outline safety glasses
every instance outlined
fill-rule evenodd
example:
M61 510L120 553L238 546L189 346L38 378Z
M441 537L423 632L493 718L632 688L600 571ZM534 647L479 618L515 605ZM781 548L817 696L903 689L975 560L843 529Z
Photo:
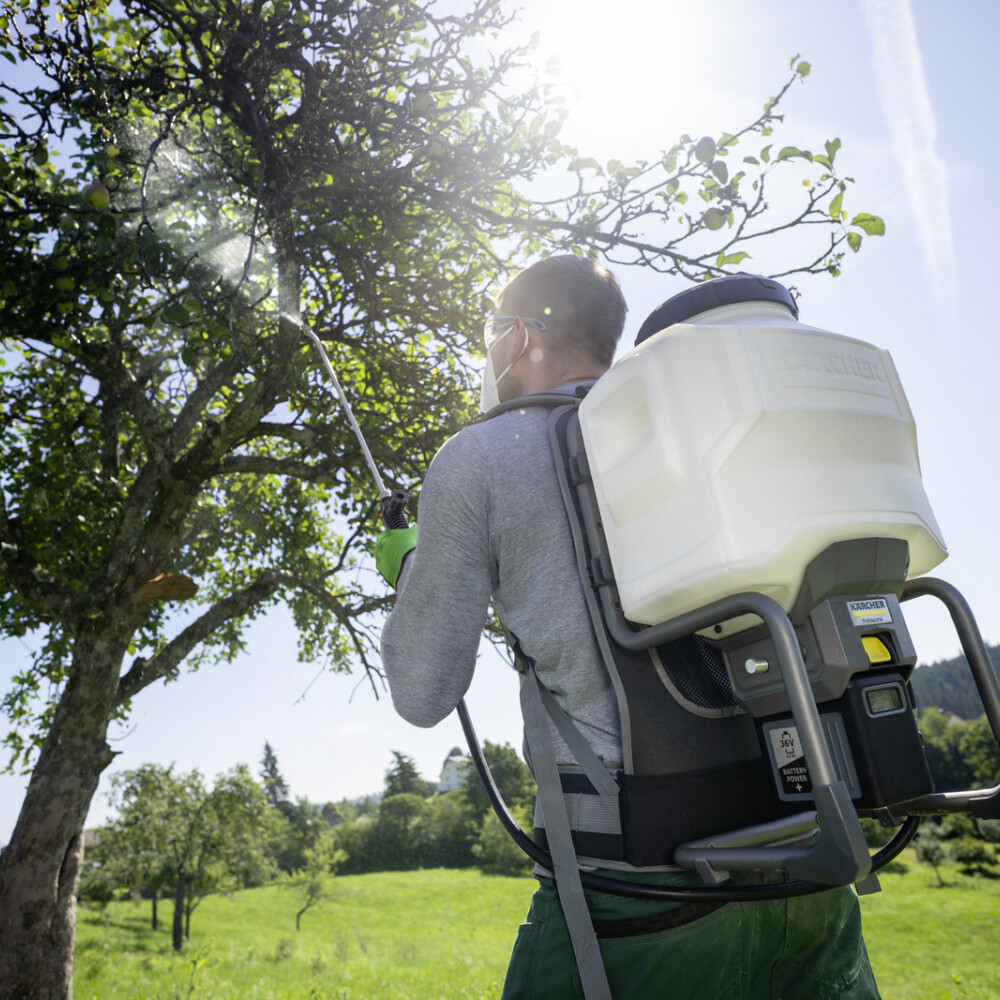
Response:
M484 326L483 338L486 348L490 349L501 337L509 331L518 317L513 315L496 314L488 319ZM542 332L546 329L545 323L532 317L521 317L525 325L531 326Z

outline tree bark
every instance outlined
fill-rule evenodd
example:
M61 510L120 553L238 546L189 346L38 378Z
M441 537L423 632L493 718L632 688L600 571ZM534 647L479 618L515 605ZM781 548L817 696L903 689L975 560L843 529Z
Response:
M101 773L115 756L105 742L108 714L121 661L108 642L94 641L81 638L67 684L57 706L49 733L42 746L11 840L0 858L0 1000L67 1000L71 997L76 904L83 850L82 830Z
M155 932L158 928L158 915L157 911L158 895L158 887L154 886L152 889L152 902L151 929Z
M174 951L182 950L184 937L183 933L184 927L184 904L186 893L186 883L185 874L183 868L178 871L174 899L174 904L172 928L172 940Z

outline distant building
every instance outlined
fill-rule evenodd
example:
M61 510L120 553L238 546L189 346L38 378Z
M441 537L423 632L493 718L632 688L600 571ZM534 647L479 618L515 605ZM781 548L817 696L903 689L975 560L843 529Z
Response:
M444 761L437 786L438 792L443 793L453 791L463 786L468 776L471 760L468 756L460 753L452 753Z

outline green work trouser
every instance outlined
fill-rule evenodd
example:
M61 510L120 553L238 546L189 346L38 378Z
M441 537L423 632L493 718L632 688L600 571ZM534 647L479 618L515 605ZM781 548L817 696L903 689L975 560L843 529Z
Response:
M693 921L671 929L625 937L602 937L600 949L614 1000L835 1000L878 1000L879 996L862 937L859 903L851 886L804 896L754 902L729 903ZM519 929L504 984L501 1000L576 1000L583 995L569 936L552 879L540 879L525 922ZM674 904L633 899L586 890L589 909L595 921L640 917L670 909ZM661 883L684 880L659 877Z

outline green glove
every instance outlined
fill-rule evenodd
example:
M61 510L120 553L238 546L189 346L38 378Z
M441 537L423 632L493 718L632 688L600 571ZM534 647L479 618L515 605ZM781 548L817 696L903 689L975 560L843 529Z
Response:
M406 528L391 529L380 533L373 549L377 570L390 585L395 587L405 556L417 545L417 523L413 524Z

